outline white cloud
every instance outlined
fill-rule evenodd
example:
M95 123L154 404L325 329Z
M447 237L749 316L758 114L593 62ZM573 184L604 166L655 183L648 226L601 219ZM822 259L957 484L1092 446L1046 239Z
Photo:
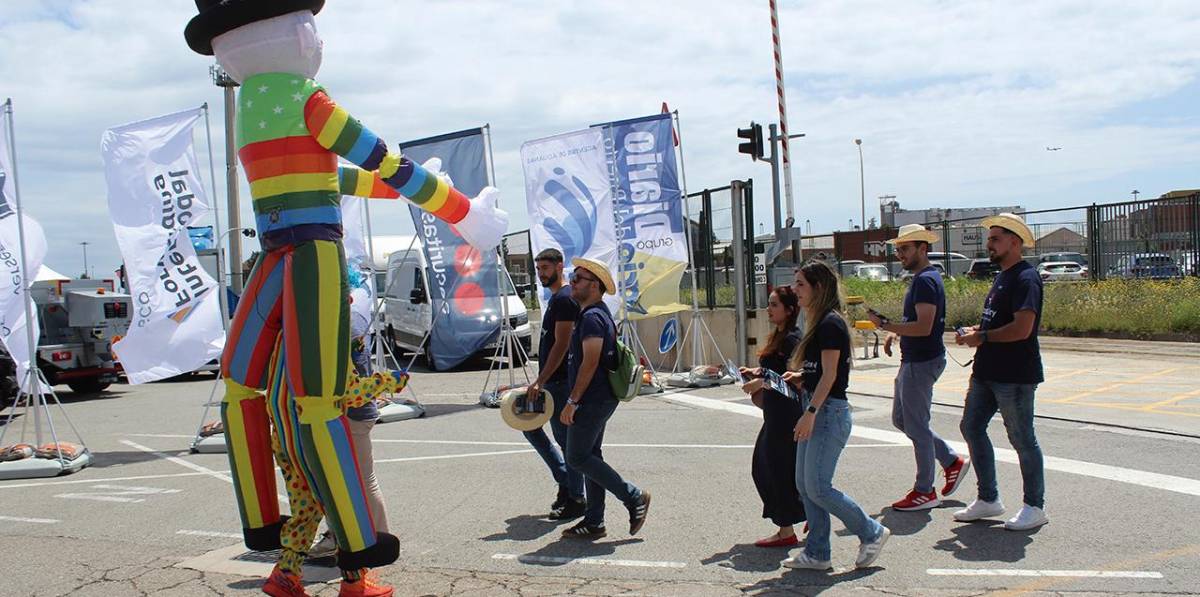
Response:
M822 231L858 218L858 163L853 138L864 138L867 196L894 192L906 207L1020 203L1032 208L1124 198L1135 185L1148 197L1179 187L1195 187L1200 164L1200 107L1170 98L1200 88L1199 6L1194 2L928 2L783 2L781 17L791 130L808 134L792 144L798 216ZM342 0L327 3L317 22L325 43L325 62L319 77L338 101L391 143L491 123L497 174L515 229L525 227L523 181L517 154L521 142L609 120L657 112L663 100L680 111L690 191L752 176L759 182L756 218L770 223L768 169L736 153L734 129L753 119L765 123L776 118L767 2L674 1L670 2L377 2ZM48 263L66 273L78 273L83 239L99 275L119 262L106 210L98 137L106 127L210 102L219 178L223 170L222 96L207 78L209 60L189 52L181 32L194 10L190 2L6 0L0 35L0 94L14 97L23 196L28 209L43 222L52 245ZM381 206L374 211L377 232L408 230L407 214L396 206Z

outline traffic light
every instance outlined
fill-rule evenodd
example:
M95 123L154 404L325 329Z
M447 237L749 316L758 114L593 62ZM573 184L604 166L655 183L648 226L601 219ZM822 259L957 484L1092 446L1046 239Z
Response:
M738 149L739 153L748 154L754 161L762 158L764 154L763 138L761 125L751 122L750 127L743 129L738 129L737 133L738 139L744 139L744 142L739 143Z

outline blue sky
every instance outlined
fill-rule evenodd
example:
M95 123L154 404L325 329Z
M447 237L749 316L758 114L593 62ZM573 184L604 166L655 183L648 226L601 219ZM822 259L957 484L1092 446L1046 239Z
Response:
M791 130L808 135L791 145L798 220L812 220L814 232L846 227L859 213L859 170L854 138L863 138L868 217L879 194L894 194L905 209L1017 204L1033 209L1127 199L1136 187L1144 198L1200 184L1200 4L1193 1L1130 2L1046 0L1036 3L910 1L898 2L782 2L780 18ZM738 177L756 179L756 217L770 227L769 168L736 153L735 129L753 120L766 124L777 118L767 1L558 2L380 2L330 1L316 20L326 48L320 80L338 101L391 143L491 123L498 183L515 231L527 227L518 150L523 142L611 120L655 113L663 100L680 112L689 190L721 186ZM45 227L50 245L47 264L70 275L82 271L81 241L89 241L89 261L101 276L120 262L108 214L98 139L105 128L210 102L219 172L222 160L221 95L207 78L210 61L187 50L181 31L195 10L193 2L5 0L0 22L0 97L13 97L24 204ZM376 233L406 233L412 225L401 206L375 204ZM243 221L250 221L243 183Z

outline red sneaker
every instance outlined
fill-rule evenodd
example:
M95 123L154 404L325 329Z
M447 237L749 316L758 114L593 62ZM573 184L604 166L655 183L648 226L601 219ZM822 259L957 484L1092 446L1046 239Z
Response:
M956 491L962 481L970 470L970 460L960 455L956 462L950 466L945 468L944 472L946 480L945 484L941 491L943 497L948 497Z
M939 506L941 502L937 496L936 492L922 493L913 490L904 498L892 504L893 509L899 511L916 511L930 509Z
M343 579L340 586L339 597L392 597L393 593L393 587L381 582L376 574L372 571L366 571L358 581L350 582Z
M270 575L262 588L263 592L274 597L308 597L301 583L300 577L295 574L281 570L277 564L273 569Z

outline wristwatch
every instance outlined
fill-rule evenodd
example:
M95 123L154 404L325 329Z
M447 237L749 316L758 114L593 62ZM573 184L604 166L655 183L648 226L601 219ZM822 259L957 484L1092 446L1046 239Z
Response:
M570 398L567 400L567 404L574 406L578 406L580 404L580 400L574 399L570 399Z
M815 414L818 410L816 406L811 404L807 407L806 412Z

